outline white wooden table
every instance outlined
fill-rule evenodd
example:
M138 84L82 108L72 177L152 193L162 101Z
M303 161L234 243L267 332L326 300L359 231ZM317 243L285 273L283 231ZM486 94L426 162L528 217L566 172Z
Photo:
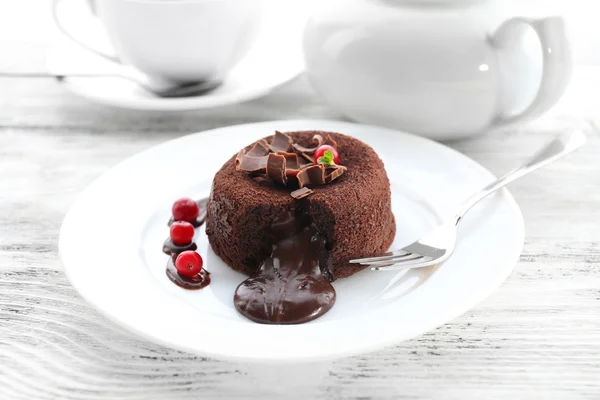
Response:
M316 97L302 77L263 99L208 111L180 113L135 112L94 105L71 94L49 79L0 78L0 399L175 399L218 398L280 399L293 392L292 398L344 399L599 399L600 389L600 136L581 120L597 107L588 78L580 76L561 105L548 117L520 129L450 145L497 173L505 172L556 132L569 124L581 125L590 135L589 144L578 153L510 186L523 211L527 234L523 255L513 274L496 293L458 319L420 337L376 353L316 365L281 368L256 367L197 357L143 341L107 320L82 300L65 277L57 252L57 235L63 217L76 195L112 165L148 147L188 133L226 125L271 119L312 117L341 118ZM12 23L18 34L0 34L0 71L39 71L43 69L44 29L50 29L44 10L29 10L37 1L29 0L19 7L0 6L0 27ZM298 386L298 379L285 377L288 370L293 376L310 375L312 384ZM294 389L285 392L275 382ZM25 25L13 23L21 17Z

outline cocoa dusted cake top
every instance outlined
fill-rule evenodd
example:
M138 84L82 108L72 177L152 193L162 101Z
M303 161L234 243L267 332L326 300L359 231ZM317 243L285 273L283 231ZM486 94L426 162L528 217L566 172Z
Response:
M242 149L235 158L236 170L255 175L265 175L276 184L299 189L292 192L292 197L298 199L308 196L313 192L307 187L328 184L338 178L348 169L344 166L339 164L339 155L337 149L337 144L329 134L325 138L320 134L316 133L312 138L313 143L310 147L294 142L290 135L277 131L273 137L260 140L251 145L250 150Z

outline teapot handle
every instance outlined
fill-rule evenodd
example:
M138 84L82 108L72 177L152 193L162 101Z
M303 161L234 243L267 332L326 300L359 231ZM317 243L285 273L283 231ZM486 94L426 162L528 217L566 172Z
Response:
M551 108L562 96L568 84L572 70L572 64L571 49L565 31L565 23L561 17L551 17L540 19L532 19L517 17L505 21L496 31L492 38L492 43L497 47L502 47L507 45L519 31L518 27L524 24L529 25L537 34L541 44L543 59L543 67L542 78L536 96L530 105L518 114L508 117L498 117L492 123L493 127L499 127L509 125L539 116Z

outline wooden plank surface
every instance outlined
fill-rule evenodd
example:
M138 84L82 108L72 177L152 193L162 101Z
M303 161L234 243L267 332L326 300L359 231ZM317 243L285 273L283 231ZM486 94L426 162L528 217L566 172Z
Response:
M450 144L498 174L505 172L556 132L575 123L590 134L590 143L576 154L510 186L524 214L527 235L523 255L513 274L492 296L456 320L418 338L372 354L313 365L279 368L238 364L202 358L145 342L108 321L81 299L68 282L57 255L57 237L62 218L77 194L115 163L156 144L192 132L239 123L286 118L341 118L314 95L302 77L265 98L215 110L178 113L135 112L94 105L67 92L50 79L0 79L0 399L195 399L199 398L254 399L304 398L327 399L600 399L600 136L581 119L580 107L569 102L542 120L519 129ZM44 64L38 52L46 46L44 35L24 32L23 49L2 35L0 50L9 50L14 57L2 57L0 66L17 70L37 70ZM24 0L20 13L37 2ZM38 24L42 24L44 13L37 12ZM5 11L0 19L8 21Z

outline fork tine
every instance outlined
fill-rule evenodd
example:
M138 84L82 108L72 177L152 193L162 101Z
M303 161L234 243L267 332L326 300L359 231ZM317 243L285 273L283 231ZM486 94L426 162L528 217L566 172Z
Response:
M406 263L409 264L414 262L417 261L421 262L430 260L429 259L428 257L427 260L424 256L417 254L415 254L409 258L405 258L398 260L376 261L378 262L366 263L362 265L368 265L372 267L377 266L381 266L393 264L402 264Z
M396 250L398 251L389 252L389 255L382 256L357 259L350 260L349 263L368 264L372 262L384 261L409 256L413 254L413 253L402 250Z
M418 263L405 265L404 263L399 263L401 264L390 264L379 266L372 266L369 268L373 271L393 271L413 269L417 269L429 266L430 265L425 265L422 263Z
M434 259L428 260L419 259L414 262L409 262L389 263L385 265L370 266L372 271L393 271L409 269L417 269L421 268L430 267L438 264Z

